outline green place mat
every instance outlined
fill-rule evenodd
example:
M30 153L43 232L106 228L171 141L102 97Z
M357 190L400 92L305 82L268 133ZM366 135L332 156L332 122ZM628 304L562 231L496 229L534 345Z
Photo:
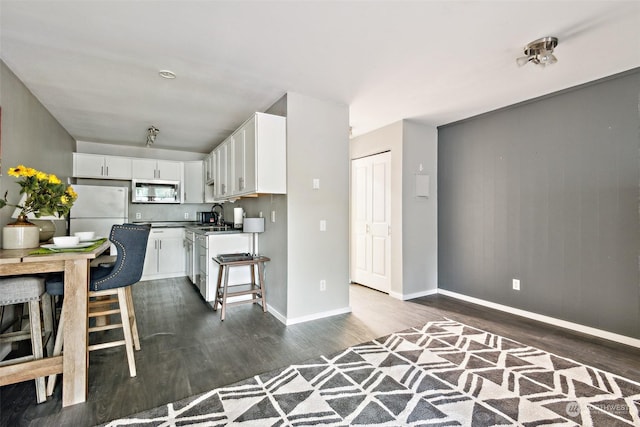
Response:
M42 248L42 247L35 250L29 253L29 255L42 255L59 253L64 252L88 252L92 251L104 243L108 238L101 238L91 245L87 247L81 248L57 249Z

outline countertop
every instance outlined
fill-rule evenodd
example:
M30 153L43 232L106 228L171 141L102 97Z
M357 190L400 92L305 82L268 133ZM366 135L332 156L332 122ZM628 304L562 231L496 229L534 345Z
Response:
M243 229L235 229L232 225L220 226L215 226L208 224L202 224L195 221L134 221L134 224L149 224L153 228L184 228L197 234L205 235L216 234L228 234L241 233Z
M176 228L190 226L195 226L199 224L194 221L133 221L134 224L138 224L142 225L147 224L151 225L152 228Z

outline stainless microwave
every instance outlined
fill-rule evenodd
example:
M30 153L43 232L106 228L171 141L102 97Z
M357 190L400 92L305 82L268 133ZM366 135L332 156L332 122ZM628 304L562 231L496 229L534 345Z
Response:
M180 203L180 181L156 180L132 180L132 203Z

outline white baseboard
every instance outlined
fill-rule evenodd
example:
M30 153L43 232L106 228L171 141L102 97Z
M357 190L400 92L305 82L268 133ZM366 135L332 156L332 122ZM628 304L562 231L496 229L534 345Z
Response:
M402 301L413 299L430 295L436 294L438 293L438 289L430 289L432 290L428 290L410 294L405 294L394 292L390 292L389 295L394 298L400 300L404 300Z
M437 293L454 298L506 312L563 328L590 335L638 348L640 348L640 339L635 338L579 324L532 312L488 301L442 289L438 289Z
M274 316L278 320L286 326L305 322L319 319L336 315L345 314L351 312L351 308L347 307L342 309L334 310L296 318L289 319L277 310L272 307L271 305L267 304L268 312Z
M285 325L287 325L287 321L286 316L283 315L269 304L267 302L267 308L269 313L275 317L278 320Z
M333 316L343 314L351 313L351 307L350 306L339 309L332 310L299 317L295 318L286 318L286 322L282 322L287 326L295 324L319 319Z
M146 281L162 279L170 278L185 277L187 276L184 272L180 272L178 273L163 273L143 275L140 280L141 281Z

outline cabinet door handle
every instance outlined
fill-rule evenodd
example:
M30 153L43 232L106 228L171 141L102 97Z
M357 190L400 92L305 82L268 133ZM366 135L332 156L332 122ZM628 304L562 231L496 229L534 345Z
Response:
M104 166L101 166L101 174L99 175L104 176Z
M366 226L366 233L369 234L370 232L370 226L368 223Z
M159 250L162 250L162 242L160 239L159 244Z
M239 179L239 188L240 190L244 190L244 178L242 177L237 178Z
M109 176L109 170L107 165L106 168L106 176Z

